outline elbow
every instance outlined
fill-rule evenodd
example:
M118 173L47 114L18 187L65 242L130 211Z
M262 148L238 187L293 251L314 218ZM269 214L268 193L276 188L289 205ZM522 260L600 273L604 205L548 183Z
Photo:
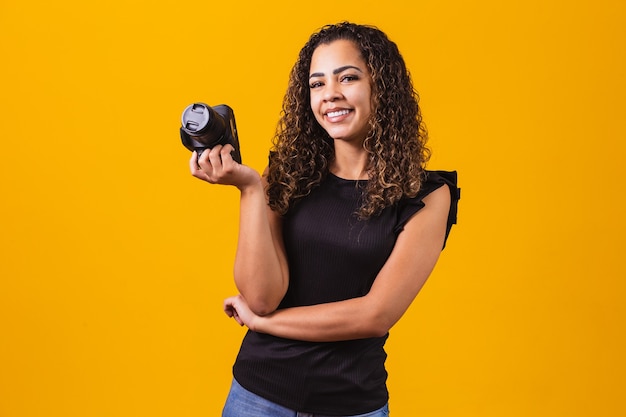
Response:
M253 307L255 308L251 307L252 312L258 316L262 317L268 315L272 313L277 309L275 308L270 307L266 306L261 306L255 307L257 306Z
M274 312L280 304L286 292L283 288L277 287L270 287L260 288L257 286L252 286L236 281L236 285L240 293L246 301L251 311L258 316L265 316Z
M258 316L265 316L270 314L274 312L278 308L279 302L274 302L260 297L249 300L247 298L248 305L251 311Z
M367 331L368 335L367 337L383 337L388 334L392 326L387 323L386 321L382 320L375 321L369 326Z
M372 322L364 324L364 325L359 333L359 338L377 338L384 337L389 331L391 327L380 323L375 323Z
M377 309L370 309L368 314L362 315L363 319L362 325L361 327L363 336L368 338L371 337L383 337L388 334L388 333L396 321L390 317L389 313L383 310L378 311Z

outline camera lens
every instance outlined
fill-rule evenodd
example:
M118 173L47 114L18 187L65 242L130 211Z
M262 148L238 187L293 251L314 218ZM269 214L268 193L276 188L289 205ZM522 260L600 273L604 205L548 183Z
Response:
M190 136L197 141L208 147L212 147L221 141L226 131L226 124L223 118L214 110L208 105L201 103L195 103L188 106L182 113L182 129Z

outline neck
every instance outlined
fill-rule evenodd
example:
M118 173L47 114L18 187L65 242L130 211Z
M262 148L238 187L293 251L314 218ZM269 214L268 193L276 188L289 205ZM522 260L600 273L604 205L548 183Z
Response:
M368 156L366 152L361 146L357 147L349 146L345 146L348 144L339 144L335 143L335 158L330 165L330 172L341 178L356 180L364 180L368 179L367 169L368 161Z

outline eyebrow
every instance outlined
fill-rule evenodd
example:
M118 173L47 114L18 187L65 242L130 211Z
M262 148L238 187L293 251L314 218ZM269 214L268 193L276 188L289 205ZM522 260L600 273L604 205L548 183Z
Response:
M348 69L354 69L362 73L364 72L359 68L355 66L350 65L346 65L333 70L333 74L335 75L340 73ZM324 76L324 73L320 72L316 72L318 73L314 73L309 76L309 80L311 78Z

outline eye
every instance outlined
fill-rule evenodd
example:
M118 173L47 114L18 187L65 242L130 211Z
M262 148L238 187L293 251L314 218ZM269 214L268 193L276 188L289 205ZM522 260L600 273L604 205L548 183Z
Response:
M319 87L323 85L322 82L318 81L314 81L309 84L309 85L311 89L313 89Z
M356 81L360 78L356 75L350 74L348 74L341 77L341 81L343 82L347 82Z

